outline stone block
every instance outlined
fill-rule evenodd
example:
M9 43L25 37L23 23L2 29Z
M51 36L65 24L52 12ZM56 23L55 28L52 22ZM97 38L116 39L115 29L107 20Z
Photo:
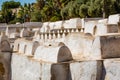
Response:
M55 63L59 62L63 62L72 60L72 56L70 51L68 47L66 46L59 46L55 47L51 46L46 47L44 46L39 46L36 50L35 52L34 59L41 60L39 61L51 62Z
M54 22L50 22L49 24L50 30L54 29L55 25L55 23Z
M100 37L100 41L101 45L100 43L101 47L101 50L102 58L116 58L120 57L120 49L119 51L120 45L119 46L120 42L120 34L112 34L110 35L105 35Z
M14 46L13 51L19 51L19 47L20 47L19 43L20 43L24 40L22 39L16 39L14 42Z
M20 33L11 33L10 35L9 33L9 38L16 38L20 37Z
M84 33L91 33L93 35L100 35L108 33L118 33L118 29L119 29L117 24L107 24L103 22L99 21L101 22L97 21L99 22L93 21L88 21L90 22L85 22L85 28Z
M33 41L39 41L40 40L40 36L39 31L35 31L34 38L33 36Z
M120 31L120 22L118 22L118 34Z
M80 18L72 18L74 19L67 20L66 19L63 23L64 28L81 28L82 24L82 22Z
M98 23L96 26L96 30L95 28L94 31L95 35L103 35L108 33L106 24L102 23Z
M30 41L28 41L26 45L25 55L32 56L34 55L36 49L39 45L39 42L35 41L34 42Z
M70 70L69 63L49 63L41 62L30 59L27 57L22 55L14 54L13 53L12 60L12 80L17 80L15 79L20 80L72 80L68 78L71 78L70 74Z
M49 22L44 22L42 25L41 29L40 27L40 32L47 32L47 31L49 27L48 24L49 26Z
M64 28L71 28L69 25L69 20L65 20L63 24Z
M51 67L52 63L46 63L42 62L41 65L41 80L51 80Z
M20 33L20 37L29 37L30 35L29 30L27 28L23 28Z
M116 59L108 59L104 60L104 69L105 67L104 72L104 76L106 76L102 79L107 80L120 80L120 58Z
M108 34L99 36L97 36L91 40L91 39L84 38L87 39L83 41L85 41L84 46L84 50L83 54L84 52L84 57L86 57L86 59L92 60L92 59L96 60L97 59L115 58L119 58L120 56L120 49L119 51L120 45L119 47L120 41L120 36L119 38L120 34L114 34L116 33L112 34Z
M24 54L26 50L27 45L27 41L21 41L21 43L19 43L19 49L18 53L20 53Z
M113 14L115 15L110 15L108 19L108 24L117 24L120 20L120 14Z
M62 21L58 21L54 22L54 29L61 29L61 27L62 27L64 22Z
M70 19L69 22L69 26L72 28L81 28L82 24L82 22L80 18L72 18L74 19Z
M70 50L73 57L73 59L78 60L92 60L101 59L101 55L100 44L99 37L95 38L90 34L88 33L89 34L77 33L71 33L73 34L69 34L66 38L65 41L66 47L67 45Z
M85 26L84 33L92 33L90 34L95 35L95 28L97 27L94 27L98 24L97 23L96 21L88 21L90 22L85 22Z
M26 26L24 27L29 27L36 28L37 26L37 28L42 26L42 22L24 22L26 23L22 23Z
M85 61L81 62L76 62L70 63L70 71L72 76L72 80L101 80L102 66L102 62L100 61Z
M10 42L7 36L3 34L0 39L0 51L3 52L11 52L12 50L10 44Z
M9 33L9 38L16 38L16 33L11 33L10 35Z
M108 20L109 19L102 19L97 21L99 22L97 23L107 24Z
M41 80L41 66L40 62L33 61L31 60L26 56L20 55L13 53L12 58L12 64L11 62L12 70L12 80Z
M70 50L73 57L73 59L78 60L99 60L107 58L113 58L114 56L114 58L118 57L116 58L120 57L120 49L119 51L120 45L119 47L120 39L120 34L118 33L111 34L101 35L95 37L88 33L87 34L75 33L71 33L73 34L69 34L66 38L65 41L66 47L67 45Z
M70 71L70 63L55 63L57 64L52 64L51 69L51 80L72 80L71 74L73 73Z
M84 43L83 55L83 59L86 60L101 60L102 59L102 55L103 55L101 52L101 46L102 48L100 41L100 36L94 37L92 35L88 34L86 34L84 40L83 45Z
M117 24L107 24L107 33L118 33L118 31L119 29Z
M83 33L73 33L68 35L67 35L65 39L65 45L68 46L68 47L70 50L73 57L73 59L81 59L83 56L83 52L84 46L83 42L84 38L83 39L84 35Z

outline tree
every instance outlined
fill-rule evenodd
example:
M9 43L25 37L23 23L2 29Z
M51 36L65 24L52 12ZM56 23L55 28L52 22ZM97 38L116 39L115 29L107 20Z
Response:
M89 17L102 17L102 7L101 0L91 0L91 2L89 2L88 13ZM98 6L98 4L99 4L99 5Z
M17 19L22 22L30 22L31 20L31 14L32 14L34 9L33 8L33 4L26 4L25 2L24 6L21 6L19 11L17 15ZM34 16L34 15L33 14L33 16Z
M14 20L14 19L16 15L16 13L13 13L12 10L14 8L18 8L20 6L20 2L11 1L7 1L2 4L2 8L1 13L4 20L4 22L8 23L13 20Z
M32 13L31 20L32 22L36 22L40 21L41 22L42 21L41 18L42 20L41 15L39 10L36 11L32 12L31 15Z
M87 17L88 15L87 11L88 13L88 6L84 4L82 4L79 9L79 15L83 18Z
M23 6L21 6L19 11L17 15L12 13L11 10L12 9L17 7L21 4L18 2L10 1L6 1L2 6L2 13L1 11L2 16L0 19L4 18L3 19L2 21L5 22L9 23L9 22L14 20L16 21L20 21L24 22L29 21L39 21L43 22L47 21L51 21L64 20L77 17L83 18L88 17L88 18L95 17L100 17L104 16L104 18L105 18L112 14L120 13L120 0L36 0L36 3L32 4L26 4ZM10 19L7 19L8 18Z

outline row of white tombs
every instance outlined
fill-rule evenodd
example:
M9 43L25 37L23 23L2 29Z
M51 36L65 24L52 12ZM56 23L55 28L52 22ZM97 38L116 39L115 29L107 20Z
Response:
M32 41L25 39L27 38L20 38L16 40L15 39L11 60L11 70L9 67L7 71L11 71L11 75L6 77L6 79L4 80L9 80L7 77L10 77L10 79L15 80L119 80L120 73L119 72L120 68L119 67L120 63L119 62L120 52L119 48L120 48L119 44L120 42L120 34L118 33L102 35L103 36L93 36L89 34L77 33L70 33L63 39L61 40L65 42L61 42L56 41L42 42ZM1 53L5 59L9 62L10 58L7 58L11 56L10 55L8 56L6 55L11 54L8 48L1 52ZM8 44L3 42L4 44Z
M63 31L63 30L56 29L56 33L54 30L52 33L36 33L32 39L26 35L24 36L25 33L21 34L21 38L16 39L14 43L10 45L8 38L5 35L1 36L0 41L0 51L1 49L0 56L0 80L120 80L120 40L119 25L107 25L105 29L105 26L98 25L97 28L97 30L95 26L92 27L92 31L91 28L83 29L82 27L81 30L77 29L73 29L73 31L68 30L68 29ZM13 45L13 49L12 51L10 47ZM22 31L25 32L27 31Z

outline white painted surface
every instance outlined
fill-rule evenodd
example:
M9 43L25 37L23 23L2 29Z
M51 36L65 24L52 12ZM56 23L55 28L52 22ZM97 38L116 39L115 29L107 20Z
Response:
M82 28L85 28L85 22L83 17L81 20L81 21L82 26L81 24Z
M47 32L48 27L49 23L50 22L44 22L42 25L41 29L40 27L40 32Z
M57 62L57 58L59 49L59 47L48 47L40 46L36 49L35 53L34 58L38 60L49 62Z
M70 28L69 24L69 20L65 20L63 24L64 28Z
M40 36L39 31L36 31L33 38L33 41L39 41L40 40Z
M41 80L51 80L51 65L53 64L49 63L42 63L41 72L42 76L41 74Z
M100 23L107 24L108 20L109 19L102 19L97 21L99 22L97 23Z
M14 46L13 51L18 51L19 53L20 47L21 49L20 44L24 44L26 42L27 41L23 38L19 38L14 41ZM22 46L23 45L21 45L21 46ZM23 48L22 47L22 49L23 49Z
M19 44L19 51L17 52L24 54L26 50L27 44L27 42L25 41L21 41Z
M69 34L65 39L65 41L66 47L67 45L70 50L72 54L74 60L75 59L81 59L83 56L83 52L84 46L83 42L84 38L82 37L85 36L81 33L72 33L74 34Z
M106 72L105 79L103 80L120 80L120 58L118 59L108 59L104 60L105 73L104 71L105 74Z
M32 41L30 41L26 43L26 46L25 55L33 55L33 45L34 45Z
M89 33L94 34L94 28L97 24L97 22L95 21L88 21L90 22L85 22L85 26L84 33Z
M79 27L82 26L82 22L80 18L72 18L74 19L67 20L66 19L63 23L64 28L77 28L79 25Z
M28 41L26 45L25 55L31 56L32 55L33 56L34 55L37 48L40 44L38 43L40 42L34 41Z
M101 59L102 54L101 53L101 48L100 41L100 37L97 37L92 39L86 38L84 40L84 50L83 48L84 52L83 53L85 61L86 60L97 60Z
M69 25L71 28L75 28L79 27L79 29L82 25L82 22L80 18L74 18L69 20Z
M12 58L12 65L11 63L12 69L12 80L40 80L41 76L41 64L38 62L32 61L25 56L19 55L13 53Z
M66 38L65 41L66 47L67 45L70 50L72 54L73 58L73 59L78 60L96 60L97 58L97 60L101 59L102 54L101 53L100 36L99 38L99 36L95 38L89 35L84 36L86 35L85 34L79 33L71 33L73 34L69 34Z
M65 46L53 46L55 47L51 46L40 46L36 49L35 53L34 58L35 59L46 62L51 62L54 63L67 61L72 59L70 58L72 57L70 52L68 48Z
M50 22L49 24L50 30L54 29L55 25L55 22Z
M54 29L61 29L62 26L64 22L62 21L57 21L55 22L54 23Z
M102 23L98 23L96 26L96 34L94 35L100 35L107 34L107 25L106 25Z
M11 33L10 35L9 33L9 38L15 38L16 37L16 33Z
M110 15L108 19L108 24L117 24L120 20L120 14L113 14L115 15Z
M72 78L72 80L101 80L99 78L101 77L97 74L101 74L101 62L98 63L98 61L85 61L83 62L76 62L70 63L70 67Z
M24 28L23 28L20 33L20 37L24 37L29 36L29 30Z

